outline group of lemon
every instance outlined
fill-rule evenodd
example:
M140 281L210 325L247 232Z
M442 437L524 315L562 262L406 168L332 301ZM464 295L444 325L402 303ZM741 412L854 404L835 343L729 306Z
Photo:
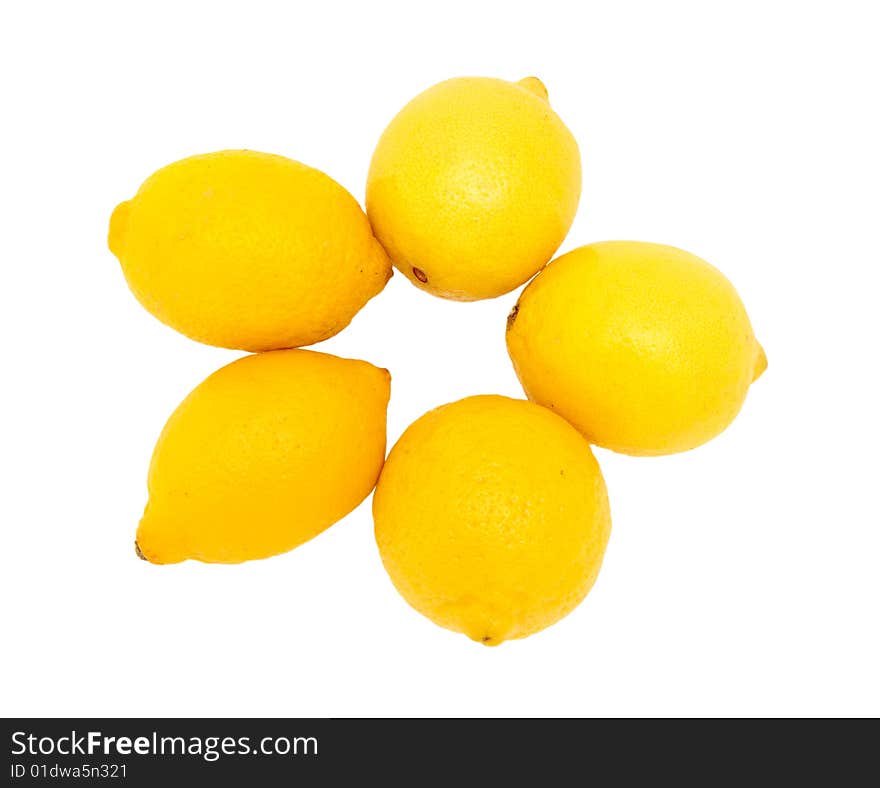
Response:
M255 352L215 372L188 395L168 420L154 451L148 478L149 500L135 536L138 555L158 565L190 559L231 564L285 552L312 538L351 511L372 491L376 539L385 568L404 599L433 621L488 645L533 634L560 619L581 602L596 579L611 528L606 489L590 443L635 456L688 451L717 435L732 421L767 362L736 291L718 270L688 252L656 244L614 241L583 246L548 263L574 220L582 187L577 141L549 105L544 85L533 76L517 83L489 78L457 78L433 86L406 105L385 130L371 160L364 213L352 195L325 174L284 157L248 151L226 151L188 158L158 170L111 217L109 243L135 296L154 316L196 341ZM532 278L507 319L507 348L529 401L491 395L475 396L435 408L410 425L385 460L389 373L366 362L298 349L339 333L390 278L392 264L418 287L437 296L466 301L500 296Z

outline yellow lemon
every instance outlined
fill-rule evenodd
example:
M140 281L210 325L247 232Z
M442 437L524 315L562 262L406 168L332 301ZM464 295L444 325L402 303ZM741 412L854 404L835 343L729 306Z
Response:
M590 589L597 577L610 531L610 515L604 480L587 442L557 414L526 401L497 396L475 396L432 410L413 423L394 446L382 471L373 500L376 539L383 563L397 589L411 606L436 623L487 645L530 635L556 622L576 607Z
M659 455L689 450L707 441L725 429L738 414L750 385L768 365L737 292L718 270L696 256L676 248L656 244L622 241L598 243L579 248L553 261L524 291L508 319L507 346L518 376L529 398L558 412L594 444L632 455Z
M381 291L391 274L389 259L375 238L359 205L345 189L323 173L285 157L249 151L226 151L190 157L162 168L145 181L134 198L119 205L111 215L109 248L119 258L128 284L142 305L161 321L192 338L211 345L254 351L307 345L328 338L343 329L368 300Z
M155 447L148 478L149 500L137 531L136 544L139 555L153 563L174 563L190 558L207 562L234 563L274 555L291 549L317 535L357 506L371 492L383 463L390 381L388 372L367 363L304 350L283 350L241 358L210 376L183 401L169 419Z
M581 170L578 146L573 136L550 107L544 85L533 76L518 83L497 79L472 77L447 80L427 90L404 107L383 133L372 158L367 185L367 212L375 232L396 266L417 286L439 296L463 301L489 298L506 293L528 280L547 262L564 239L575 216L581 189Z

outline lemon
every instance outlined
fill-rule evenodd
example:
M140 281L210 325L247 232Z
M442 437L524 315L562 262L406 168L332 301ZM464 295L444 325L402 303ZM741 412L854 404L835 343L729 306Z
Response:
M683 451L699 446L724 430L739 412L751 383L764 371L767 363L740 298L731 283L713 266L682 250L658 244L619 241L586 245L555 260L525 289L508 320L507 344L516 372L529 398L556 411L574 425L594 444L632 455L659 455Z
M225 151L187 158L162 168L146 180L132 200L121 203L112 214L108 246L119 259L131 290L148 311L165 323L192 338L211 345L254 351L307 345L328 338L344 328L369 299L381 291L392 272L387 256L375 238L359 205L345 189L323 173L285 157L249 151Z
M367 212L375 232L394 263L415 285L436 295L462 301L490 298L510 291L530 278L549 260L567 234L575 215L581 190L581 171L578 147L574 137L550 107L544 85L534 77L515 83L498 79L469 77L448 80L426 90L403 108L383 133L372 158L367 185Z
M610 515L604 480L587 442L570 425L550 411L526 401L497 396L473 396L431 411L412 424L393 448L382 471L373 500L376 539L383 563L397 589L411 606L436 623L490 646L530 635L556 622L579 604L596 580L610 531Z
M390 376L387 371L362 362L305 350L283 350L245 357L220 369L193 390L170 417L155 447L148 478L149 499L135 539L139 555L154 563L174 563L189 558L209 562L232 563L274 555L292 549L321 532L357 506L372 490L384 460L386 407L389 397Z

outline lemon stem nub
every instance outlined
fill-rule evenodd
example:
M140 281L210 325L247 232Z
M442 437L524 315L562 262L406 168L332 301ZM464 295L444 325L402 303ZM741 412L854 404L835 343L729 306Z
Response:
M545 86L541 80L533 76L529 76L519 81L518 84L544 100L548 100L548 92Z
M768 366L768 362L766 354L760 343L757 343L757 352L752 382L756 381L765 371Z
M512 328L517 317L519 309L519 304L517 303L513 308L509 314L507 318L507 329L509 332Z
M131 201L124 201L115 208L111 216L108 237L108 245L111 251L117 258L121 257L123 251L125 236L127 232Z

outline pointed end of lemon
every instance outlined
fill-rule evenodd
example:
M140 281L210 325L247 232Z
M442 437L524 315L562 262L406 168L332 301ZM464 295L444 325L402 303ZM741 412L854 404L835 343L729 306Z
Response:
M481 645L489 647L497 647L507 639L502 634L484 627L476 627L468 629L463 632L469 639Z
M509 314L508 313L506 324L506 331L509 332L511 331L517 318L519 311L519 301L514 306Z
M111 216L108 237L108 245L111 251L116 257L120 259L123 252L125 238L128 229L131 201L124 201L115 208Z
M548 100L548 92L543 82L538 78L534 76L529 76L519 81L517 84L531 92L546 101Z
M460 602L455 605L457 616L461 625L460 631L473 641L488 647L496 647L510 638L514 628L511 611L484 601L472 599Z
M369 364L370 385L374 387L381 402L387 408L391 395L391 390L392 376L388 369Z
M386 368L382 368L378 368L381 375L381 379L383 387L388 391L388 396L390 399L390 390L392 379L390 371Z
M178 529L157 524L151 512L150 502L148 501L142 518L136 530L134 548L138 558L154 565L175 564L186 560L191 557L183 547L182 540L182 533Z
M752 382L756 381L766 370L768 366L768 362L766 354L760 343L756 343L757 349L755 364L753 374Z
M136 539L134 543L134 548L136 556L141 560L150 563L157 564L162 562L155 560L144 553L140 546L139 542Z

